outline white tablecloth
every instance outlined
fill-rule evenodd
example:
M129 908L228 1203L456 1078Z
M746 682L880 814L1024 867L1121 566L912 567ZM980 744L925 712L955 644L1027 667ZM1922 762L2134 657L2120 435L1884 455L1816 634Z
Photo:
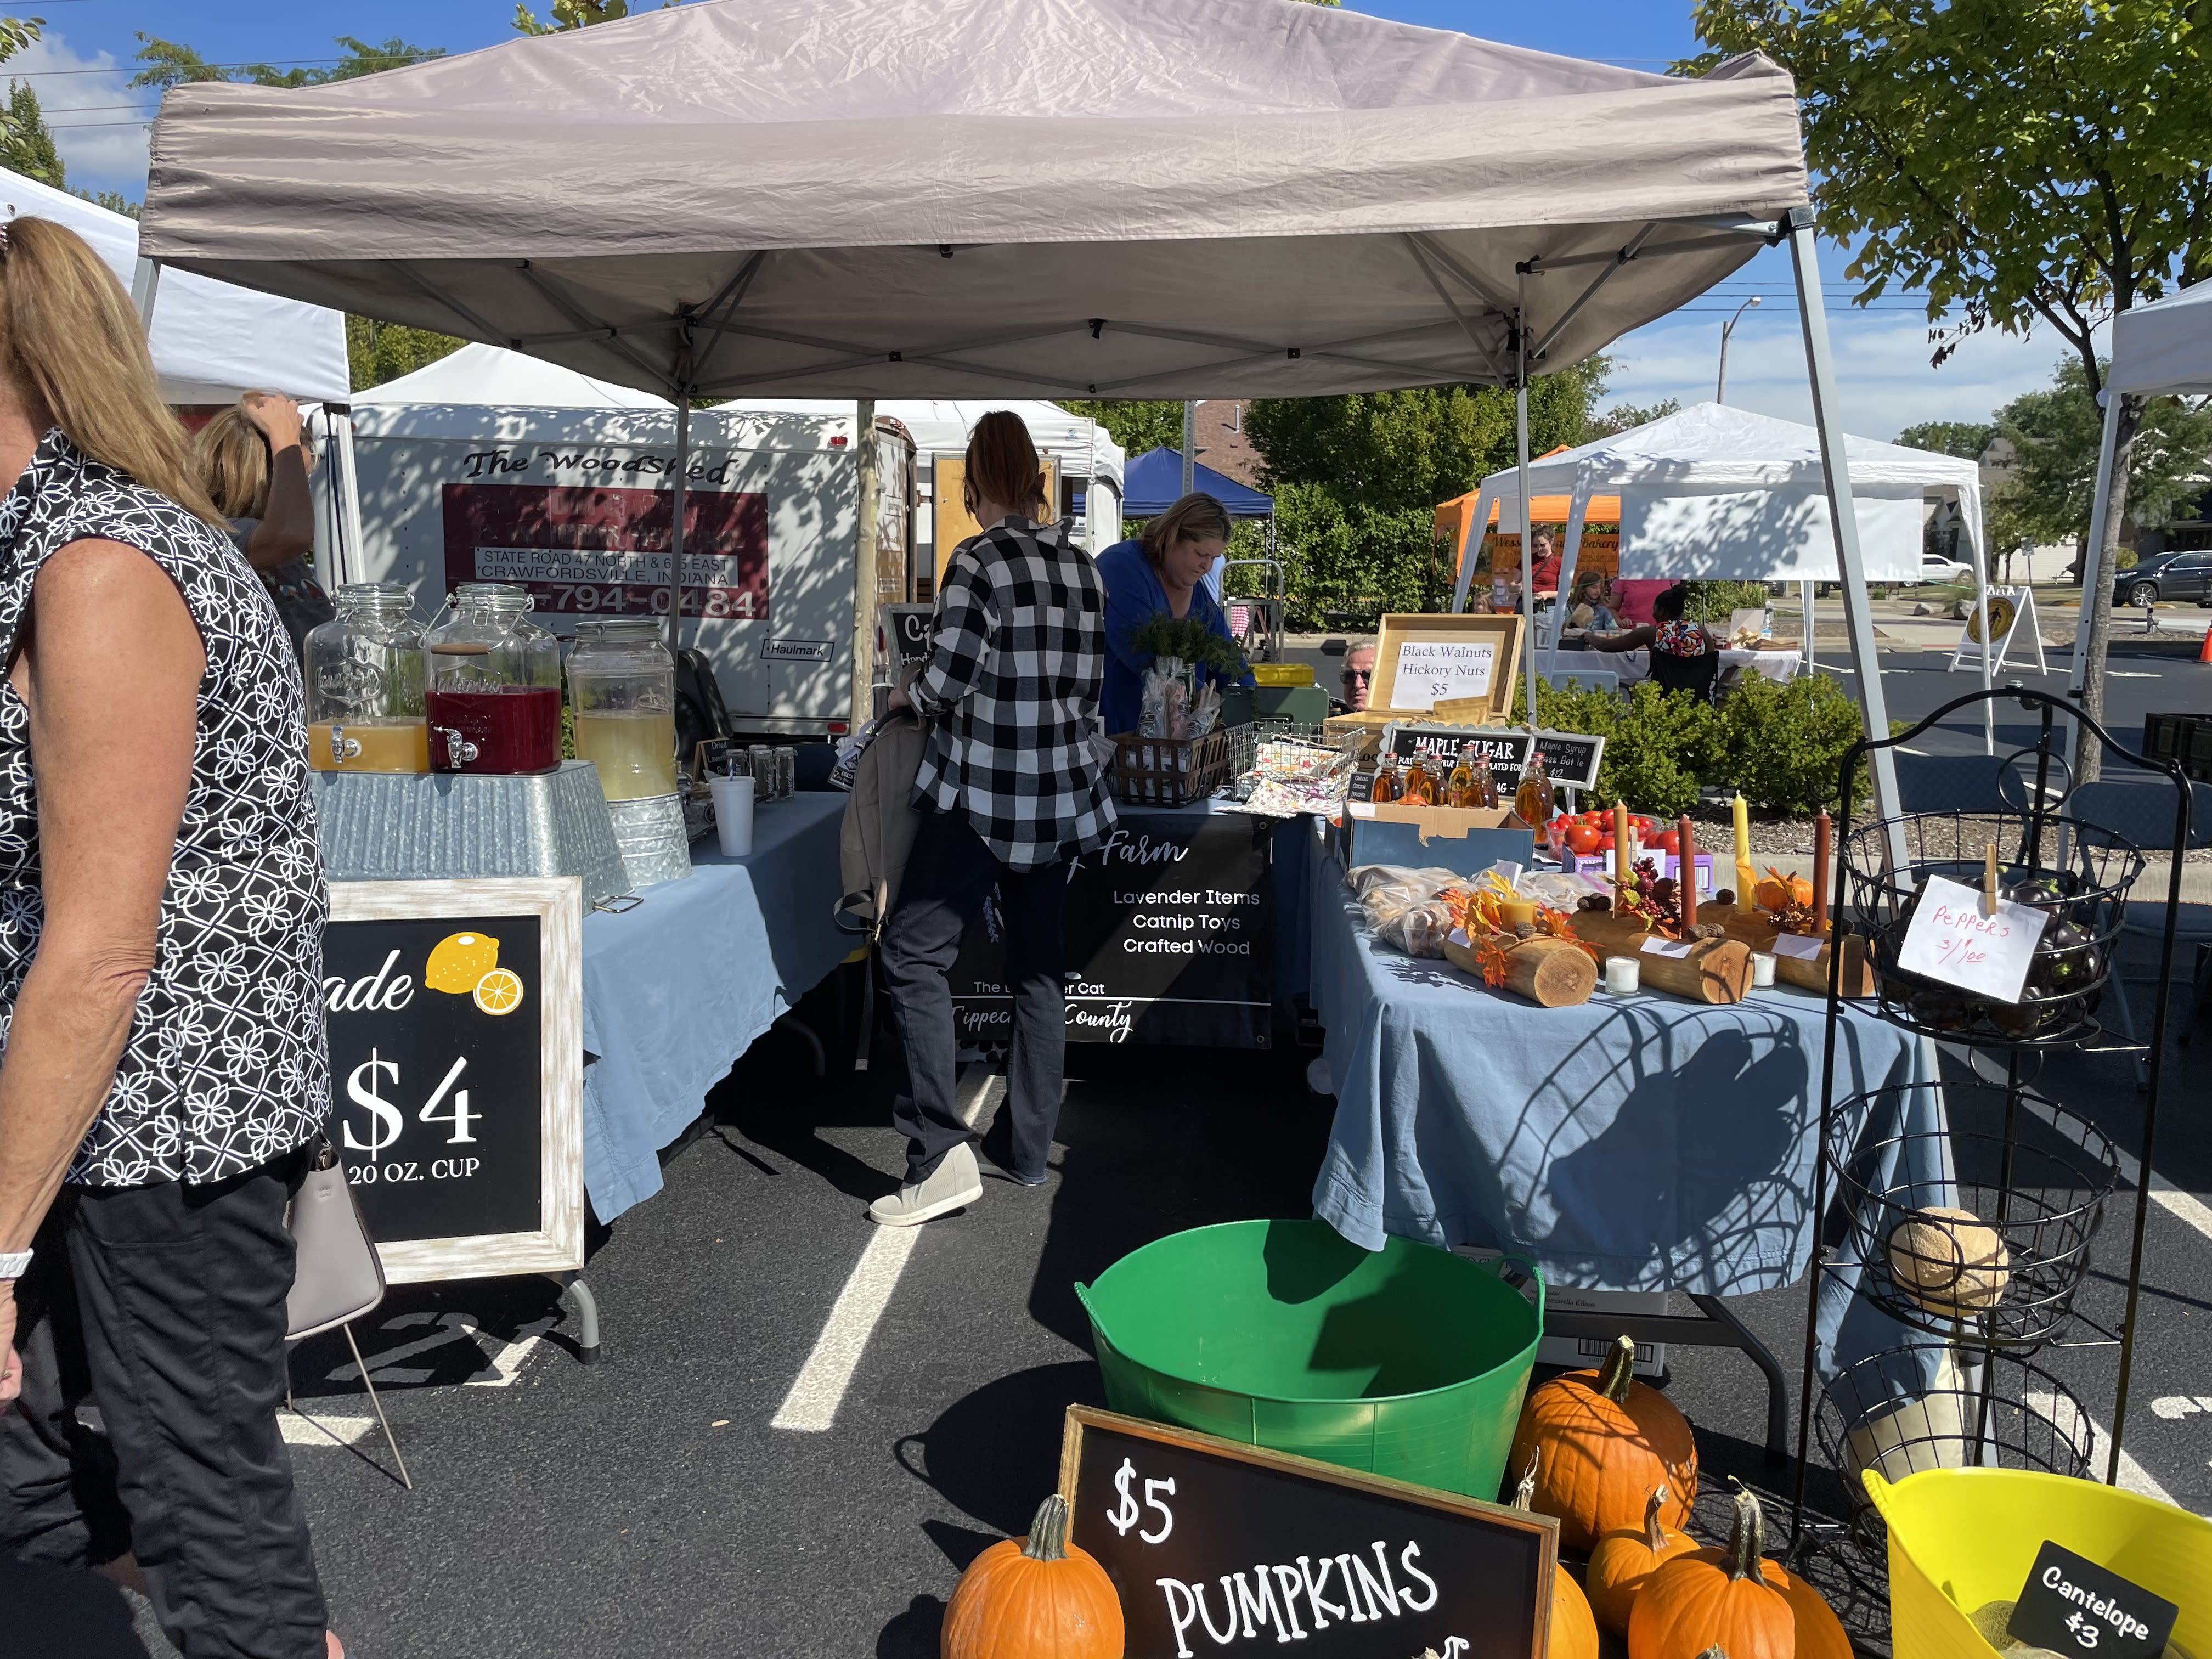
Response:
M1747 670L1771 680L1784 683L1799 674L1802 659L1802 652L1795 649L1753 649L1727 647L1721 651L1723 679L1736 670ZM1649 677L1649 651L1642 648L1625 653L1599 655L1598 660L1615 666L1624 685L1632 685Z

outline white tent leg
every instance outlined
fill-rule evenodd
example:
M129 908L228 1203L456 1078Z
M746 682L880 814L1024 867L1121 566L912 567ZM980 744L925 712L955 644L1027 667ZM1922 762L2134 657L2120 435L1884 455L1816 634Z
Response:
M681 617L684 586L684 527L690 447L690 388L687 386L677 396L675 418L675 456L672 494L671 571L669 586L670 600L667 629L668 646L672 656L682 650Z
M1587 489L1578 487L1571 496L1569 519L1565 530L1565 542L1554 610L1554 624L1551 645L1546 655L1545 672L1547 678L1556 673L1564 629L1567 623L1589 498Z
M2090 516L2090 544L2082 558L2081 594L2069 687L2069 696L2078 702L2086 685L2088 644L2093 606L2100 585L2111 582L2113 574L2103 568L2103 525L2109 505L2116 452L2119 399L2108 392L2106 397L2100 450ZM2082 753L2077 727L2069 750L2078 774Z
M1526 297L1527 275L1519 275L1519 301L1515 319L1516 371L1516 422L1517 486L1521 535L1522 612L1524 620L1523 671L1530 727L1538 726L1534 624L1534 592L1533 584L1533 535L1528 471L1530 443L1528 424Z
M1815 608L1818 583L1810 581L1800 582L1802 621L1802 665L1803 672L1809 677L1818 677L1815 655Z
M132 302L138 314L143 331L150 340L151 325L156 302L162 267L155 260L141 258L135 264L131 289Z
M1188 495L1194 489L1195 422L1196 401L1187 401L1183 404L1182 442L1181 453L1182 474L1181 495Z
M1489 517L1495 498L1486 487L1479 487L1476 495L1473 524L1465 538L1455 582L1452 614L1459 614L1465 611L1477 561L1489 532Z
M1981 684L1984 693L1991 688L1993 646L1988 607L1989 578L1986 556L1979 537L1973 538L1970 544L1977 586L1976 608L1981 640ZM1994 756L1994 702L1984 700L1984 706L1985 753Z
M1812 399L1837 550L1850 659L1856 673L1864 729L1871 740L1886 740L1891 734L1868 597L1844 434L1835 405L1834 370L1818 270L1814 216L1810 208L1790 209L1786 220L1807 356ZM1892 750L1881 749L1870 754L1875 814L1894 820L1902 811ZM1900 825L1890 831L1891 853L1896 869L1906 870L1911 862Z

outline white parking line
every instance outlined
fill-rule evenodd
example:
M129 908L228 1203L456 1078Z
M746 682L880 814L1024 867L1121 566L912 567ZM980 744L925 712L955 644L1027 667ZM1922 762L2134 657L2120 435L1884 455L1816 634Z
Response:
M775 1428L803 1432L823 1432L830 1429L862 1356L924 1228L918 1226L878 1226L839 1295L815 1346L770 1424ZM975 1066L960 1078L957 1097L963 1121L972 1127L987 1105L1003 1095L1005 1080Z
M2151 1179L2151 1200L2207 1238L2212 1240L2212 1208L2191 1193L2174 1185L2153 1170ZM2120 1173L2122 1188L2131 1192L2141 1180L2141 1162L2124 1149L2114 1146L2113 1157ZM2050 1122L2053 1121L2048 1105L2031 1091L2023 1095L2024 1104Z
M280 1430L284 1444L307 1446L353 1445L374 1431L376 1424L372 1417L307 1415L292 1409L280 1413Z
M2094 1449L2089 1478L2102 1482L2107 1463L2109 1440L2102 1425L2090 1413L2078 1411L2066 1396L2049 1393L2027 1392L2024 1402L2070 1436L2085 1425ZM2166 1489L2123 1448L2119 1459L2118 1485L2121 1489L2179 1507Z

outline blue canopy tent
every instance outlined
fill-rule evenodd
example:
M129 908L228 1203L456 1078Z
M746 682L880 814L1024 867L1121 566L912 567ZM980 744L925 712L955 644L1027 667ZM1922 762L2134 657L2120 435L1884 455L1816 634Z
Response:
M1125 520L1146 519L1164 512L1182 493L1182 459L1179 450L1161 447L1125 463L1123 514ZM1213 495L1223 503L1232 518L1261 520L1273 517L1273 497L1255 490L1212 469L1194 463L1192 489Z

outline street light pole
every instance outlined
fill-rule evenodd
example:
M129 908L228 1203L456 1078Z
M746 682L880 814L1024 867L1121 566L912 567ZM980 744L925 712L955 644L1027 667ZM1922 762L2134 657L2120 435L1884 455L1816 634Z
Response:
M1746 310L1759 307L1761 303L1760 296L1753 296L1742 303L1723 330L1720 349L1718 378L1715 402L1724 404L1728 349L1731 335Z

